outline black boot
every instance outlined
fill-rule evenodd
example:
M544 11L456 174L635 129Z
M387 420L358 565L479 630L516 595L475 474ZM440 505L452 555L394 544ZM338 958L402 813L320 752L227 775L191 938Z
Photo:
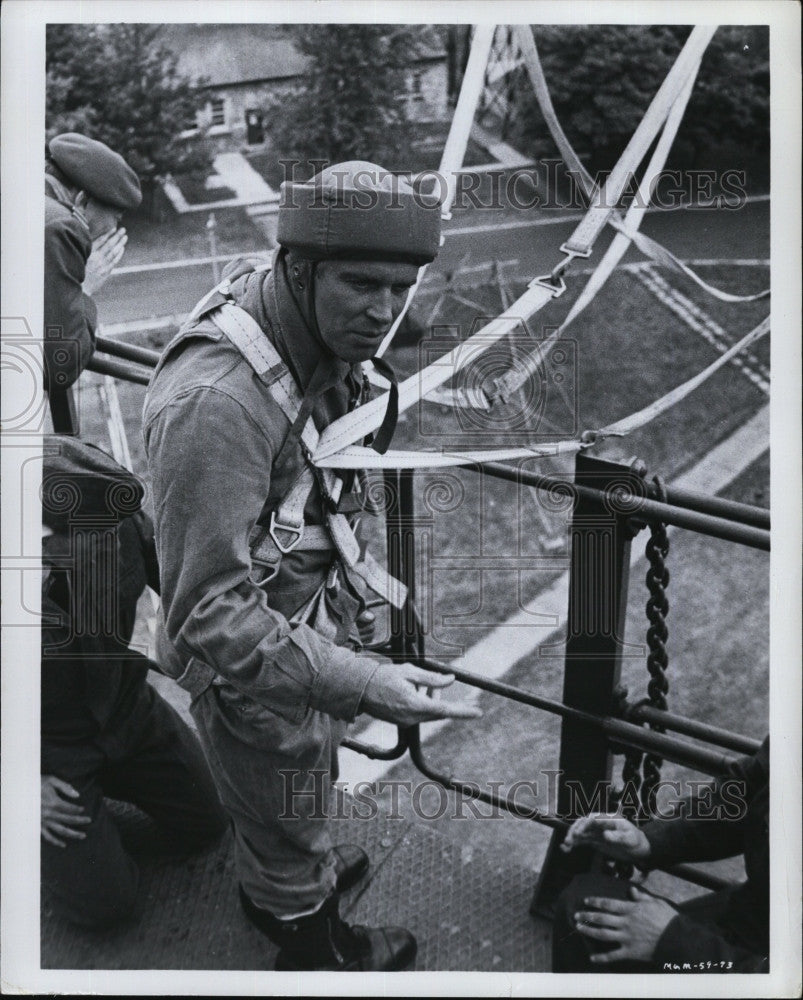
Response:
M338 893L345 893L360 881L367 874L370 862L367 854L355 844L341 844L333 847L332 851L335 861L336 882L335 888Z
M399 971L411 965L416 955L417 947L415 939L409 931L398 927L372 928L348 925L339 915L339 895L333 892L315 913L291 920L280 920L266 910L256 907L240 887L240 898L244 911L253 924L272 941L280 947L275 966L277 971Z

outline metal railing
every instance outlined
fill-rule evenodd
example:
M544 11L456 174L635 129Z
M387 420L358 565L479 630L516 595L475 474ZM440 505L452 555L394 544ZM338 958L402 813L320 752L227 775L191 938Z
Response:
M388 569L408 587L408 601L403 609L390 608L390 638L380 651L398 661L409 660L434 671L452 674L463 684L562 718L557 813L553 814L520 803L440 771L425 756L419 727L399 728L396 746L386 750L349 737L342 745L376 759L396 760L408 753L419 772L450 790L552 828L553 836L534 896L533 909L543 911L572 874L588 865L587 852L572 861L556 849L573 817L567 792L573 782L587 792L603 783L611 787L613 754L635 749L715 777L727 771L736 755L758 751L758 740L645 704L628 705L619 688L631 538L647 524L667 524L766 551L770 549L770 515L765 509L670 486L665 488L663 499L633 468L579 454L573 480L542 475L525 468L495 462L468 468L485 475L564 497L572 507L569 603L563 700L555 700L430 659L425 655L425 638L416 607L414 471L406 470L384 472ZM89 370L146 385L159 356L155 351L99 337ZM715 875L682 864L666 870L709 889L727 884ZM68 434L69 406L54 392L51 404L55 429ZM587 600L601 586L610 587L605 614L588 614ZM607 551L605 567L588 554ZM684 736L708 745L692 744ZM585 586L574 586L579 576Z

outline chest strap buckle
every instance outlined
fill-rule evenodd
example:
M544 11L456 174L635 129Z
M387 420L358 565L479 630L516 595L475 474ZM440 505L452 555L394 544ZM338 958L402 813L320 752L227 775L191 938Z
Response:
M287 554L297 547L301 541L304 531L304 525L285 524L277 521L276 512L272 511L269 528L269 533L274 542L281 553ZM289 541L283 542L279 537L277 532L283 532L291 536Z

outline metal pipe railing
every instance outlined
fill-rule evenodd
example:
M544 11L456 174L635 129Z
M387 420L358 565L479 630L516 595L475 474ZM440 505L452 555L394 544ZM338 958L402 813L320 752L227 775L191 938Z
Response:
M95 350L125 360L140 363L154 369L160 358L160 352L101 336L96 336Z
M125 361L102 357L96 354L90 360L85 368L96 373L106 375L147 386L150 380L151 372L143 367Z
M771 526L770 511L765 508L755 506L672 486L666 486L667 502L672 505L713 515L744 524L769 530Z
M556 700L543 697L498 681L493 680L423 657L415 657L419 665L436 672L451 674L460 682L507 698L602 730L614 741L650 753L654 753L680 764L711 775L716 775L726 772L733 761L732 757L709 749L690 745L671 736L644 729L637 725L609 716L598 715L570 707Z
M631 517L650 522L662 522L767 551L771 550L769 531L729 519L653 500L645 496L627 490L624 486L613 491L603 491L564 480L541 475L521 468L506 465L502 463L488 462L481 465L481 471L493 477L544 490L553 491L557 490L568 496L575 496L598 500L601 495L608 497L611 508L621 512L623 517Z
M675 732L712 743L740 754L751 755L757 752L761 745L760 741L696 720L658 709L648 704L637 704L628 711L627 715L630 720L658 725Z
M410 732L409 741L411 758L418 769L429 779L465 797L484 802L497 809L503 809L516 817L533 821L556 830L567 831L571 824L559 816L534 808L524 807L507 796L484 791L474 784L464 782L438 771L426 761L421 745L419 727L415 726ZM712 891L716 891L733 885L731 881L714 874L702 871L691 865L679 864L658 869Z
M340 745L359 753L372 759L389 761L401 758L409 748L407 736L407 731L399 727L397 741L394 747L387 750L373 744L366 743L356 739L348 738L342 740Z

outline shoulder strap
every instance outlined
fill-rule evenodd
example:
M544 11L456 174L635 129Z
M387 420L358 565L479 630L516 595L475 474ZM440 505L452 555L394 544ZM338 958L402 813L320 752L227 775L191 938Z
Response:
M289 370L262 329L249 313L232 302L227 302L209 313L209 317L240 352L260 379L267 385L272 396L292 425L299 413L303 397ZM329 512L326 516L327 528L340 557L347 566L357 572L369 587L397 607L403 606L406 593L404 586L379 568L367 555L360 560L360 547L345 515ZM281 554L304 547L304 508L316 478L308 461L276 512L272 513L269 536ZM311 416L306 422L302 431L301 438L310 456L317 446L319 435ZM322 471L323 482L332 497L336 500L343 482L328 468ZM276 559L275 572L279 569Z

